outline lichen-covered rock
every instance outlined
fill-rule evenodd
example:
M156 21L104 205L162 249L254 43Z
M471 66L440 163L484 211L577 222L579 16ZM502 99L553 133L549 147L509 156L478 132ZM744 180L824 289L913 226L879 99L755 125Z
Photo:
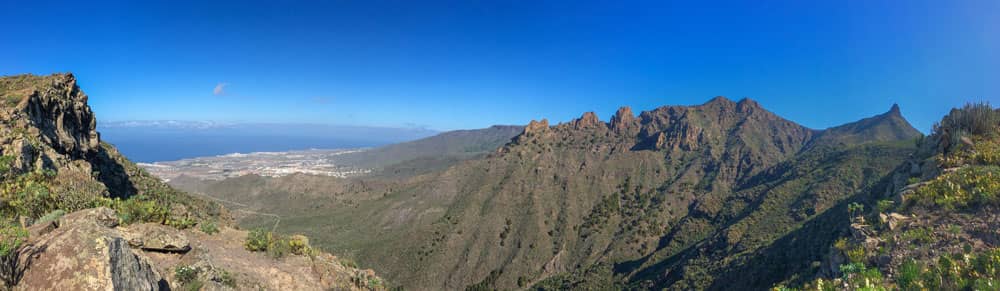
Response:
M160 224L152 223L144 223L131 226L123 229L124 235L127 238L130 245L146 251L171 252L187 252L191 250L190 243L188 239L181 231L171 227Z
M115 217L114 211L107 208L94 208L67 214L60 221L59 227L41 236L29 238L28 245L23 259L26 269L17 289L26 290L160 290L166 283L150 264L148 258L130 248L119 231L114 228L118 223L111 223L110 219Z

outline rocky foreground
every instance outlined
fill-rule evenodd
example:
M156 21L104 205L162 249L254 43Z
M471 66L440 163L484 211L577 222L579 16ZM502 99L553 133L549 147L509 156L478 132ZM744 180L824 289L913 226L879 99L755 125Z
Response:
M117 290L166 290L183 288L190 278L178 278L185 275L185 269L193 270L194 277L202 283L201 290L253 289L258 290L375 290L379 280L371 270L364 271L343 266L335 256L323 253L311 256L295 255L275 260L264 253L247 251L243 246L248 232L227 228L213 235L191 230L180 230L159 224L149 223L121 226L114 210L107 208L93 208L70 213L58 220L33 225L29 229L30 235L22 262L26 268L16 290L101 290L113 288Z
M71 73L47 76L20 75L0 78L0 204L0 279L7 290L247 290L384 290L382 280L369 270L360 270L342 262L335 257L312 248L304 236L283 237L266 231L245 231L232 228L229 213L220 205L172 188L140 168L119 153L114 146L102 142L95 128L96 118L87 104L87 95L82 92Z

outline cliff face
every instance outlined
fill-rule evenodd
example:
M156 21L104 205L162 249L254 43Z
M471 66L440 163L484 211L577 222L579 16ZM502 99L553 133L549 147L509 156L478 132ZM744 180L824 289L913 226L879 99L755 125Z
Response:
M17 168L24 171L36 168L59 168L76 159L87 160L95 158L100 150L100 139L95 128L96 120L87 103L87 95L81 92L72 74L59 74L48 76L35 76L29 75L0 78L0 93L4 98L5 103L0 114L3 124L3 130L0 140L5 155L19 156Z
M209 289L320 290L367 290L384 288L375 273L346 266L333 256L310 249L306 238L296 238L297 253L276 259L244 248L249 232L231 228L231 219L222 206L174 189L148 174L119 153L112 145L101 142L94 115L87 104L87 95L82 92L72 74L57 74L49 76L20 75L0 78L0 223L5 235L0 237L7 244L18 238L8 235L25 226L28 234L0 274L5 284L19 290L162 290L201 287ZM285 240L271 243L267 247L289 247L291 242ZM287 255L287 249L277 253Z

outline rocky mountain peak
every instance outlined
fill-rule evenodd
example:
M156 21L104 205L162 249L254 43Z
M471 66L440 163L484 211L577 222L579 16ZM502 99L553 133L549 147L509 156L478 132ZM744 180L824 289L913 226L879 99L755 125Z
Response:
M610 127L617 132L622 132L633 125L635 121L635 117L632 109L628 106L624 106L619 108L613 117L611 118Z
M732 106L736 105L736 102L724 96L716 96L711 99L703 105L727 106Z
M741 112L748 112L759 109L762 109L761 105L756 101L749 98L742 98L737 104L737 110Z
M869 142L902 140L915 138L923 134L917 130L902 116L900 108L898 104L894 104L888 112L854 122L827 129L821 132L812 143L815 144L860 143Z
M603 124L594 112L585 112L581 117L577 119L572 122L574 129L582 129L595 127L599 126Z
M524 130L524 134L529 134L538 133L548 129L549 128L549 124L547 119L542 119L539 121L531 120Z
M890 109L887 113L887 114L901 116L901 111L899 105L896 103L894 103Z
M34 167L43 166L54 168L61 162L55 156L65 156L71 159L88 159L96 156L100 146L100 139L96 129L96 118L87 103L88 98L77 85L75 76L67 73L45 76L23 75L0 78L0 93L6 102L0 117L0 121L4 126L4 131L0 136L0 143L4 154L23 157L14 165L22 170ZM23 145L36 138L47 147L29 149ZM39 158L44 163L37 163Z

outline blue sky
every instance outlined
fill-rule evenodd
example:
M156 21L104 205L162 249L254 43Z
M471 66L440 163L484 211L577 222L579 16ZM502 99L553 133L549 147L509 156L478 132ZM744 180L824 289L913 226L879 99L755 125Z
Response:
M618 106L629 105L638 111L671 104L700 104L714 96L751 97L779 115L813 128L825 128L887 111L896 102L914 125L924 132L950 108L971 100L1000 102L1000 1L638 1L234 1L230 2L180 1L77 2L0 0L0 18L7 24L0 40L0 74L75 72L100 120L155 120L162 119L339 124L402 127L421 126L439 130L486 127L492 124L524 124L532 119L569 120L591 110L606 120Z

